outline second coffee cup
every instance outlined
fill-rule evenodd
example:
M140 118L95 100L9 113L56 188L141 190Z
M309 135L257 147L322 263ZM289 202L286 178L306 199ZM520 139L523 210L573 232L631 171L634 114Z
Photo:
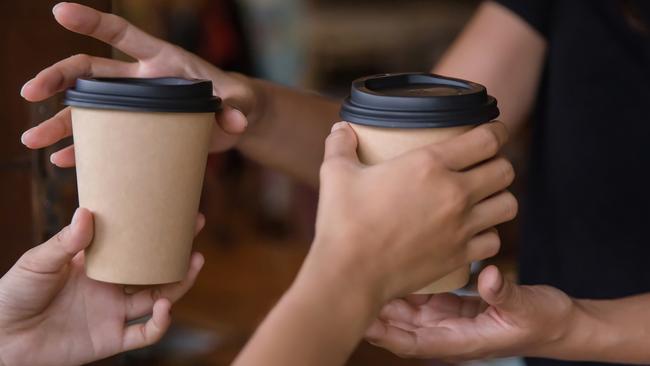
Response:
M357 135L359 159L366 164L376 164L422 146L443 141L463 133L479 124L493 120L499 113L495 99L487 94L485 87L472 82L425 73L378 74L358 79L352 83L350 96L345 100L341 109L341 118L345 121L350 122ZM463 266L416 292L429 294L452 291L464 287L469 280L470 266Z
M94 239L85 252L86 274L91 278L107 282L142 285L181 281L187 273L211 133L215 121L214 114L220 107L220 99L214 96L211 81L173 78L139 79L102 78L98 79L78 79L74 88L67 91L65 102L71 109L79 199L80 206L92 210L94 217Z

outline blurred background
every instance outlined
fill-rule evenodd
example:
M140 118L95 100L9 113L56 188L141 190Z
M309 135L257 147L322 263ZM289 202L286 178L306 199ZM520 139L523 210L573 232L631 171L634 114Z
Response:
M474 0L353 0L95 0L82 2L102 10L119 14L146 31L192 51L220 67L337 97L344 97L352 79L374 73L429 70L469 18L479 2ZM206 255L207 263L194 289L174 307L172 329L159 345L102 361L97 365L226 365L232 360L267 312L291 282L309 246L313 232L317 193L277 172L266 170L232 151L209 157L201 208L207 217L207 225L196 241L196 247ZM68 222L77 203L74 171L55 168L48 162L52 149L30 152L20 144L20 133L52 115L62 107L59 96L40 103L29 104L19 97L20 86L43 68L63 58L79 53L124 58L101 43L66 31L55 23L50 11L55 0L21 1L0 0L0 103L2 132L0 136L0 221L2 236L0 273L4 273L23 252L52 235ZM349 365L443 365L438 361L403 360L363 342L349 361ZM510 276L517 276L515 267L517 224L513 223L500 228L504 244L502 252L493 260ZM515 162L518 172L515 192L525 179L524 155L526 138L512 138L521 146L510 146L508 153ZM517 359L470 363L474 365L517 365ZM471 283L465 291L473 292Z

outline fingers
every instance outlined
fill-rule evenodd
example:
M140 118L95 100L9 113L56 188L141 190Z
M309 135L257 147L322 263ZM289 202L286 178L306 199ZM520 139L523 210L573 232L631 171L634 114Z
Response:
M71 224L63 229L51 239L27 252L19 261L22 266L28 270L40 273L52 273L57 272L63 268L71 261L74 256L89 245L93 236L93 221L92 214L86 208L78 208L73 217Z
M195 227L195 235L199 235L198 234L203 228L205 226L206 220L205 216L201 213L198 213L197 216Z
M518 285L504 279L502 275L496 266L489 266L483 270L479 276L478 287L481 298L487 303L491 305L507 311L515 311L520 310L521 302L521 290Z
M496 229L492 228L472 238L467 244L467 262L477 261L492 257L498 253L501 244L499 235Z
M225 132L232 135L237 135L241 134L245 131L248 124L248 121L245 115L240 111L227 105L223 105L223 109L217 116L217 123L223 130Z
M470 192L469 197L470 203L474 204L481 201L497 192L505 190L513 182L515 175L514 170L511 163L504 158L495 158L468 171L461 175L463 181L467 186L468 191Z
M171 317L170 313L171 307L171 302L166 299L159 299L153 306L153 313L151 318L145 323L136 324L128 326L124 331L122 343L122 352L145 347L153 344L160 340L171 324Z
M91 76L109 76L116 77L133 75L138 65L136 64L79 54L63 60L43 70L25 84L21 90L21 94L26 100L34 102L43 100L74 85L77 78Z
M409 294L411 295L407 295L404 299L406 301L410 304L415 306L422 305L426 304L431 298L434 295L426 294Z
M392 325L408 330L415 328L422 327L436 326L441 321L460 317L469 318L475 317L481 310L481 306L482 302L480 298L475 296L466 296L460 297L451 293L441 293L433 295L411 295L404 299L400 299L389 302L381 310L379 316L380 319Z
M491 158L495 156L507 140L508 136L507 130L504 124L498 121L483 124L461 135L446 141L431 146L450 169L460 171L468 168L476 164Z
M347 122L338 122L333 125L330 135L327 137L325 145L324 161L332 160L337 158L341 158L358 163L359 161L356 151L357 147L357 140L356 135Z
M497 225L511 220L516 217L518 209L518 203L512 192L504 191L475 205L472 209L467 220L466 226L470 234L475 234L481 232Z
M242 134L246 129L248 122L243 113L238 110L226 105L224 105L222 110L216 116L218 127L214 129L210 149L211 152L219 152L227 150L233 147Z
M62 139L72 135L72 128L70 108L66 107L51 118L24 132L21 138L21 142L30 149L37 149L52 145Z
M70 145L50 155L50 159L51 163L61 168L67 168L75 166L75 154L74 145Z
M56 21L68 30L95 38L110 45L139 60L146 60L157 55L166 43L142 31L129 23L124 19L113 14L103 13L89 7L78 4L70 3L59 3L53 9L53 13Z
M419 358L443 358L455 355L464 354L473 348L469 345L476 343L474 337L457 332L449 328L436 326L421 328L417 328L413 330L406 329L376 320L366 332L366 339L372 344L386 349L402 357ZM464 326L470 326L471 320L465 320Z
M393 322L397 322L409 324L416 325L418 314L417 308L406 301L402 299L397 299L387 303L380 311L379 318L383 320Z
M204 257L199 253L193 253L190 262L190 267L186 276L181 282L148 288L140 291L128 296L125 310L127 319L131 320L136 319L151 313L152 306L159 300L164 298L174 302L181 298L193 285L204 263Z
M379 320L375 320L371 325L366 332L366 340L372 344L380 347L385 348L398 355L405 356L415 355L418 350L418 338L415 332L390 325Z

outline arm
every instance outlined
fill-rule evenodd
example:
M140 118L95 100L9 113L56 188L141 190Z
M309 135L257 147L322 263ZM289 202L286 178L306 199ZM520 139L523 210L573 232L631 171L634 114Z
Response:
M650 350L648 346L650 339L650 294L636 296L614 300L575 300L574 304L576 311L566 336L555 350L548 349L548 357L554 357L572 360L582 360L623 363L646 364L650 363Z
M516 14L494 2L485 2L432 71L436 73L467 79L484 84L492 95L498 99L501 112L500 118L513 132L518 130L525 121L534 103L544 61L546 42L541 35ZM317 170L322 158L322 142L327 135L331 122L339 119L338 114L339 102L311 94L302 93L262 81L252 81L259 101L258 115L252 118L251 127L239 144L239 148L243 153L264 164L280 168L317 185Z
M365 287L352 285L350 280L351 274L344 274L339 271L316 271L305 267L298 276L294 283L269 314L233 364L235 366L262 365L305 365L320 366L343 365L360 341L373 316L378 310L379 299Z
M214 129L211 151L222 151L238 145L244 154L262 163L285 171L315 186L318 184L318 168L322 159L322 143L333 121L338 120L338 103L313 94L298 92L239 74L222 71L195 55L145 33L118 16L100 12L82 5L71 3L59 3L53 10L56 20L68 30L95 38L107 43L132 57L135 62L125 62L83 55L77 55L61 61L43 70L23 86L20 94L29 101L41 101L74 85L75 80L82 76L105 77L149 77L172 76L213 80L214 92L225 101L223 110L215 117L219 128ZM22 138L23 144L35 149L51 145L71 134L70 108L65 108L54 117L25 132ZM69 167L74 165L74 151L71 146L52 155L51 161L59 167Z
M500 118L514 134L526 120L534 103L544 62L547 41L540 34L522 19L508 9L494 2L488 1L483 3L465 28L432 71L441 74L475 81L486 86L490 94L497 98L501 112Z
M321 174L321 183L315 238L310 251L294 283L261 325L235 362L236 366L270 365L342 365L358 343L381 305L389 299L409 293L471 261L492 256L498 251L499 237L490 227L513 218L516 212L516 202L511 194L503 191L513 180L512 166L501 158L492 158L505 140L505 127L500 123L488 123L449 141L423 148L378 165L364 166L357 159L355 134L346 122L337 124L327 139Z
M82 76L113 77L146 77L173 76L211 79L216 93L225 100L224 110L216 117L219 128L214 128L212 151L221 151L236 146L246 155L262 163L285 171L315 186L318 182L318 170L322 157L322 143L332 122L338 120L338 102L313 94L300 92L238 74L224 72L196 56L147 34L115 15L103 13L79 4L61 3L54 8L55 19L66 29L103 41L133 57L136 61L131 63L79 55L61 61L45 69L25 84L21 93L29 101L43 100L73 85L76 78ZM533 101L539 77L545 47L543 39L520 19L499 5L486 2L436 68L436 72L483 82L499 100L503 118L512 128L524 119ZM25 133L22 140L29 148L39 148L50 145L71 134L70 112L67 107L54 117ZM52 162L61 167L74 166L74 150L70 147L52 155Z
M369 341L404 356L440 358L453 361L470 360L494 357L523 356L562 359L567 360L646 364L650 363L650 311L650 294L614 300L588 300L572 299L558 289L547 286L519 286L504 279L496 268L492 266L485 269L479 277L479 297L460 297L450 294L434 295L430 297L418 296L392 302L385 306L367 334Z
M339 101L326 98L314 93L302 92L261 80L249 79L258 101L256 110L249 118L250 123L247 131L242 137L237 146L243 154L264 165L282 170L316 187L318 186L318 171L323 155L323 143L329 132L333 122L339 120Z

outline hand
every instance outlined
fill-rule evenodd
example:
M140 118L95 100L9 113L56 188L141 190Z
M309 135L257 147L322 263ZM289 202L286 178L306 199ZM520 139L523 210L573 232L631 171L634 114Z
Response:
M19 260L0 280L0 364L13 365L66 365L81 364L152 344L160 339L170 324L170 313L171 303L179 299L193 284L204 262L203 257L198 253L193 254L187 276L182 282L157 286L126 295L123 286L95 281L85 276L83 249L89 245L93 235L93 217L87 209L79 208L75 214L71 224L47 242L28 251ZM126 324L148 315L152 316L146 323ZM197 226L197 232L202 227L204 220L200 216Z
M432 358L455 361L511 356L548 357L554 353L571 328L577 311L576 303L560 290L546 286L519 286L504 279L496 267L490 266L483 270L479 278L479 292L481 297L462 297L451 294L415 295L390 302L382 309L379 317L368 330L366 336L369 342L389 350L403 357Z
M62 26L71 31L92 37L107 43L134 58L136 62L125 62L80 54L61 61L43 70L23 86L20 94L27 100L33 102L44 100L74 85L76 78L83 77L156 77L171 76L212 80L215 94L224 100L223 110L217 114L217 122L220 128L214 128L211 151L221 151L232 147L237 141L239 135L244 132L248 123L247 118L256 105L252 89L244 76L237 74L223 72L197 56L173 45L151 36L135 27L122 18L112 14L103 13L82 5L71 3L59 3L53 9L54 17ZM37 149L51 145L66 137L71 135L71 124L70 107L64 109L50 119L25 132L22 137L22 141L28 148ZM51 162L60 167L74 167L74 147L70 146L51 155Z
M506 159L495 156L508 137L505 128L501 122L487 123L448 141L424 147L377 165L365 166L359 162L356 152L356 137L351 127L344 121L335 125L326 142L325 157L321 169L321 187L314 243L304 267L304 272L309 273L311 267L314 276L322 282L330 274L341 277L338 286L353 286L370 291L380 302L407 294L464 265L496 254L500 245L499 237L492 227L515 217L518 203L511 193L504 191L512 182L514 173L511 165Z

